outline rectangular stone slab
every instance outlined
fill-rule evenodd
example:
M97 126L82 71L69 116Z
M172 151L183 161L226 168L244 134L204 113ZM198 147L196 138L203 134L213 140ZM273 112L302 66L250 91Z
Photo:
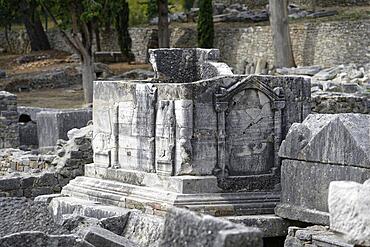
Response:
M292 160L283 160L281 170L281 179L282 193L281 202L274 211L277 215L284 218L317 224L329 224L328 204L327 202L329 185L331 181L344 180L363 182L370 178L370 169L354 167L316 163Z

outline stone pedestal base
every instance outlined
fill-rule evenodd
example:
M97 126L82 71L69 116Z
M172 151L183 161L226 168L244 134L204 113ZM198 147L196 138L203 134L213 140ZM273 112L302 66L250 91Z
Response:
M86 176L76 178L63 188L62 194L112 205L128 208L135 208L149 213L161 215L165 213L167 209L173 206L187 208L191 210L218 216L242 215L255 214L266 214L273 213L274 208L280 199L280 193L275 191L271 192L231 192L229 193L221 192L217 185L217 179L213 176L193 176L161 177L155 174L142 173L134 171L127 171L119 169L110 169L104 168L100 173L97 168L89 164L86 168Z

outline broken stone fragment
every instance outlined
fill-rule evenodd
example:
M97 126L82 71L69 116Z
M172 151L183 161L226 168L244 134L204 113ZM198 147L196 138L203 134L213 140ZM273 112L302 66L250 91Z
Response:
M353 244L361 246L370 246L370 180L367 180L362 184L350 181L335 181L330 183L328 201L330 217L330 228L335 231L342 233L347 240Z

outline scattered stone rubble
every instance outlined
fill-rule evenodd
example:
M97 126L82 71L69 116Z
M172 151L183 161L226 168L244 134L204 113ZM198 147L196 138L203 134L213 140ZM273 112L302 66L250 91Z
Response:
M51 154L38 154L37 150L31 151L25 151L18 149L7 148L9 149L0 149L0 174L1 176L9 174L15 172L30 172L33 170L41 170L48 169L51 163L57 155Z
M55 153L49 154L38 154L33 151L23 151L16 149L8 149L2 150L0 165L0 171L4 176L0 177L0 196L22 196L30 198L46 194L59 193L64 185L77 176L84 175L84 165L92 162L93 153L91 144L92 138L92 126L90 125L79 130L75 128L69 132L69 141L60 140Z
M19 146L19 138L18 121L17 104L17 100L16 95L4 91L0 91L0 127L1 131L0 132L0 148L15 148Z
M50 206L55 219L76 234L82 237L87 242L95 246L109 246L114 242L119 242L118 246L192 246L217 247L230 246L263 247L261 230L255 228L247 227L207 215L203 215L188 211L183 209L171 208L164 217L161 217L145 214L137 210L131 210L104 205L80 199L64 197L57 197L52 200Z
M284 247L342 247L356 247L354 245L347 243L343 237L339 235L334 232L329 230L329 227L325 226L319 226L315 225L317 226L313 226L305 228L294 227L290 227L288 231L288 235L285 241Z
M269 21L268 6L263 9L252 9L248 8L245 4L236 3L227 5L222 3L213 3L213 22L254 22ZM338 11L328 10L308 11L294 4L289 4L288 9L289 18L295 19L307 17L314 18L325 17L330 16L337 15ZM180 12L171 14L169 14L168 18L169 22L184 22L195 21L198 16L199 8L192 8L189 13ZM158 17L150 19L150 24L155 25L158 23Z
M312 107L312 111L318 113L370 113L370 64L360 65L350 64L348 65L341 65L330 68L323 69L318 66L313 66L293 68L288 68L278 69L277 73L284 75L298 75L311 76Z

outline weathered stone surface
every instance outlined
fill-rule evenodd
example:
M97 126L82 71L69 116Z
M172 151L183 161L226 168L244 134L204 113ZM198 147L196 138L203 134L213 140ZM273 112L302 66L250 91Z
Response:
M17 103L17 99L16 95L10 93L5 91L0 91L0 148L17 148L19 145L19 131L18 124Z
M273 209L279 201L280 195L279 191L265 192L248 192L230 193L219 191L216 193L205 193L207 187L197 190L190 188L191 193L187 194L183 193L177 193L152 186L141 186L104 179L99 179L88 177L77 177L62 189L62 194L77 197L117 206L129 208L136 208L152 214L163 215L170 206L185 207L195 211L204 212L217 216L224 216L250 214L260 214L273 213ZM193 181L186 179L184 183ZM215 179L210 180L214 185ZM212 185L210 191L214 191Z
M329 217L327 199L328 201L328 191L330 182L338 180L349 180L359 182L363 182L370 178L370 169L348 166L299 161L297 160L283 160L281 171L281 182L282 190L281 203L275 209L275 213L279 216L285 218L318 224L329 225Z
M157 247L163 246L159 242L164 226L164 222L163 218L151 215L147 215L139 212L132 211L130 213L122 235L124 237L134 242L140 246L159 246Z
M105 218L101 219L99 225L105 229L106 229L118 235L122 235L124 231L129 217L126 216L128 215L121 215L117 216L113 216L108 218Z
M41 195L50 194L60 192L61 187L55 173L47 172L40 172L38 173L18 173L13 176L12 174L5 176L1 177L0 182L0 196L25 197L29 198L33 198Z
M325 69L316 74L314 77L317 80L323 81L330 80L335 78L338 72L338 68L328 68L330 69Z
M193 73L191 81L174 82L173 78L161 78L149 81L96 81L94 87L94 136L93 140L94 164L86 166L86 177L77 178L63 189L63 194L129 208L136 208L152 214L161 215L171 206L185 207L194 210L222 216L240 214L272 213L272 209L279 199L279 174L280 162L277 151L291 123L302 121L309 114L310 92L310 82L308 78L294 77L275 77L230 75L214 77L212 67L221 70L226 67L213 64L219 54L211 49L200 53L196 50L166 49L157 52L168 52L175 56L192 55L184 60L189 62L187 65L196 67L196 71L188 70L186 75ZM158 72L168 69L171 76L183 76L172 69L180 70L185 68L170 63L179 61L166 57L167 61L158 61L153 64L154 70ZM205 75L213 77L206 80L198 80ZM203 67L198 63L213 60ZM158 70L159 63L165 67Z
M216 247L226 246L230 247L235 246L252 246L256 247L263 246L262 238L262 234L257 228L249 228L207 215L201 215L181 209L172 208L165 217L164 228L160 246L218 246Z
M91 228L87 229L83 239L87 242L91 244L96 247L108 247L106 246L113 247L139 247L140 245L135 244L135 243L125 238L99 227L89 227Z
M150 61L156 74L156 78L160 78L161 76L170 81L187 83L210 78L221 75L231 75L232 73L231 69L225 64L217 63L220 56L219 51L215 49L204 49L192 48L186 49L173 48L169 49L157 49L149 50L150 57Z
M51 165L55 167L58 177L60 185L63 186L67 184L69 180L74 178L78 176L84 175L84 167L85 165L93 162L93 152L92 148L93 130L93 125L89 125L80 129L74 129L70 130L67 134L69 139L67 142L63 143L58 142L58 146L56 147L56 151L57 157L53 161Z
M73 247L93 247L93 246L72 235L48 235L44 233L35 231L31 231L27 232L23 232L13 234L0 238L0 246L3 247L15 246L20 247L64 247L68 246Z
M277 73L284 75L307 75L312 76L320 72L321 68L320 66L309 66L307 67L288 68L285 68L277 69Z
M85 126L92 118L92 113L91 109L77 109L75 110L46 111L44 111L37 113L37 129L39 141L39 148L45 149L49 149L54 147L57 143L57 139L62 139L67 140L67 132L74 128L81 128Z
M127 215L130 211L127 209L110 206L102 205L99 203L89 201L76 198L68 197L59 197L53 199L49 205L51 211L55 220L57 221L61 221L62 215L69 214L75 214L98 219L106 218L119 215Z
M350 166L370 168L370 116L359 114L334 114L330 115L317 114L308 116L302 124L294 124L282 144L279 153L280 157L298 160L335 164Z
M347 113L359 113L366 114L370 113L370 100L364 95L353 94L333 92L325 92L319 91L312 94L312 111L316 113L326 114Z
M49 195L41 195L34 198L34 200L35 202L50 203L52 199L59 197L63 197L65 195L59 194L51 194Z
M325 227L316 225L305 228L293 227L289 227L289 232L284 244L284 247L354 247L355 245L349 243L344 239L342 235L329 230L328 227Z
M288 228L292 223L287 220L274 215L248 215L246 216L233 216L225 217L225 219L235 223L241 224L247 227L252 227L259 228L263 234L263 238L269 237L273 237L286 236L288 232Z
M349 242L361 246L370 246L370 180L366 180L364 184L360 184L355 182L345 181L334 181L330 183L328 200L330 216L330 229L342 233Z

